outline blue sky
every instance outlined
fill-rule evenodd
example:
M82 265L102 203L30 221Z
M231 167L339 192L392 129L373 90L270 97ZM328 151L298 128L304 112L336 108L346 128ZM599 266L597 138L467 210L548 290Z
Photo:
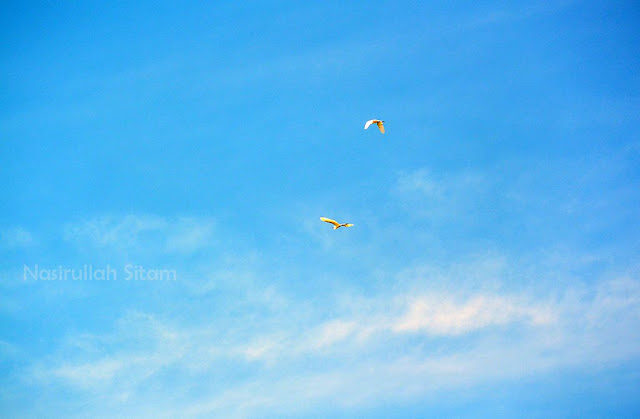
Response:
M0 202L0 412L7 417L589 417L637 417L640 412L640 77L639 8L635 3L598 1L442 3L414 2L154 2L61 4L37 2L5 2L0 10L2 41L0 45L0 169L3 193ZM24 275L37 265L41 271L110 267L118 272L116 281L41 280ZM126 266L176 272L176 280L148 281L125 280ZM386 135L362 126L371 118L385 119ZM319 216L356 224L334 232Z

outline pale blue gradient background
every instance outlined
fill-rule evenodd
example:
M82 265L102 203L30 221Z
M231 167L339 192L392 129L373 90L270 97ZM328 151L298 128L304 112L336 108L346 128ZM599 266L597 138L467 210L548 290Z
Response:
M226 417L636 417L640 414L640 92L640 7L633 2L336 2L139 2L123 3L4 2L0 9L0 169L3 192L0 197L0 413L6 417L220 416ZM176 282L24 282L23 266L80 268L83 264L120 269L127 263L178 271ZM355 228L332 231L320 215L355 223ZM361 128L371 117L386 120L387 134Z

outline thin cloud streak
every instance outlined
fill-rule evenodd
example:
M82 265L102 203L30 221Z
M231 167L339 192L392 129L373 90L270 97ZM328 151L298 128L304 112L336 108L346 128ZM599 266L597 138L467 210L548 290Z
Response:
M64 240L80 247L85 246L116 251L142 249L146 252L188 254L212 246L215 242L215 221L210 218L184 217L164 217L149 215L134 215L130 214L122 216L106 216L96 217L83 221L67 224L64 228Z
M0 247L7 249L12 249L27 248L32 246L36 244L36 241L33 236L31 232L22 227L18 226L4 229L5 230L0 231Z

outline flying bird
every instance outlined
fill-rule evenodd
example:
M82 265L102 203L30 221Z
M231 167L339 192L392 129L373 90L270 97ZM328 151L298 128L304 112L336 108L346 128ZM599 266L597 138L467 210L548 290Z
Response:
M340 227L350 227L354 226L354 224L346 223L341 224L334 220L328 218L322 217L320 217L321 220L328 223L333 224L334 228L333 226L334 231Z
M384 121L376 119L373 119L366 122L364 127L365 131L369 126L375 123L378 127L381 133L383 134L385 133L385 129L383 123L385 122Z

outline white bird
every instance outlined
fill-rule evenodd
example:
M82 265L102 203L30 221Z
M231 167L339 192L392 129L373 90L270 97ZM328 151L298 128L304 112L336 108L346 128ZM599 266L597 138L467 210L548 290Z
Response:
M354 226L354 224L346 223L341 224L334 220L328 218L322 217L320 217L321 220L328 223L333 224L334 228L333 226L334 231L340 227L350 227Z
M383 134L385 133L385 129L383 123L385 122L384 121L376 119L373 119L366 122L364 127L365 131L369 126L375 123L378 127L381 133Z

